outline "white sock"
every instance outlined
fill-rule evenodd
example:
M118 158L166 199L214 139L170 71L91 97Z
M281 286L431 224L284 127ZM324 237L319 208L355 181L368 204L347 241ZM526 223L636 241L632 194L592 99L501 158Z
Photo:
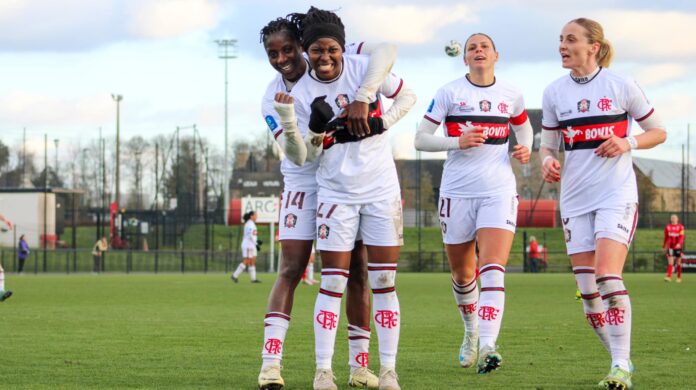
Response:
M348 327L349 351L349 366L353 369L363 367L368 367L369 359L369 346L371 333L369 328L364 328L349 324Z
M611 346L612 367L617 366L629 372L630 347L632 311L628 293L625 288L622 278L618 275L607 274L597 278L597 283L604 305L605 312L604 319Z
M233 274L233 277L237 279L246 268L246 266L243 262L239 264L239 265Z
M0 270L0 291L4 291L5 283L4 270Z
M263 363L262 368L272 365L281 365L283 348L287 331L289 327L290 316L280 312L270 312L266 314L264 321L264 342L262 350L262 357Z
M346 287L349 274L348 270L332 268L325 268L322 270L320 290L315 303L314 314L314 323L316 366L319 369L331 369L338 323L341 309L341 300Z
M395 367L400 331L401 316L399 301L395 289L395 280L397 265L392 264L368 263L368 278L373 294L373 316L377 333L381 367L390 368Z
M308 264L306 271L307 272L306 279L310 281L314 281L314 267L313 263L309 263L311 264Z
M496 341L500 330L504 309L505 292L504 283L505 268L497 264L488 264L480 268L479 277L481 284L481 288L478 313L479 319L479 331L480 349L486 346L496 349Z
M610 346L609 337L605 326L604 315L604 307L598 289L595 278L595 272L593 267L588 267L581 266L577 267L572 267L578 287L581 293L583 308L589 326L593 329L608 352L610 352Z
M256 267L254 266L249 266L249 272L251 280L256 280Z
M452 287L455 300L457 304L467 333L479 330L478 329L478 324L477 307L479 296L478 287L476 283L476 276L471 281L464 284L458 284L452 278Z

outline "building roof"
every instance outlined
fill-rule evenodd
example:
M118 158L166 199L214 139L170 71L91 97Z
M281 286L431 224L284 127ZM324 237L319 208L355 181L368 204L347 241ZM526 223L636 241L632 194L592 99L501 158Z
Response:
M642 172L645 176L649 178L654 185L659 188L673 188L678 189L682 188L682 163L643 158L633 157L633 163L636 168ZM689 190L696 190L696 168L687 164L690 185L688 186Z

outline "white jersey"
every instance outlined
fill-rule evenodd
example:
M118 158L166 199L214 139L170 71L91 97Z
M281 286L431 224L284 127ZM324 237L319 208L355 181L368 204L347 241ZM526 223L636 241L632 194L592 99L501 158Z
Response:
M527 119L522 94L515 88L508 84L496 80L492 85L484 87L472 84L465 76L445 85L438 90L425 115L425 119L439 125L444 121L444 137L458 137L468 128L476 126L485 128L484 132L488 137L484 144L475 148L448 151L448 156L444 164L440 190L441 197L465 198L486 197L503 193L516 193L515 177L512 171L508 152L509 124L522 125Z
M565 160L561 176L561 213L564 218L573 217L603 208L621 207L638 201L636 180L630 151L614 158L597 157L594 153L595 149L601 145L603 141L600 137L610 133L623 138L631 135L630 117L642 122L654 112L653 107L635 81L606 69L600 69L593 79L584 84L577 83L567 74L552 83L544 90L542 129L562 131L565 150Z
M245 223L244 228L244 234L242 244L242 248L249 247L255 247L257 244L257 231L256 224L250 219Z
M280 125L280 118L273 105L276 92L284 92L294 97L293 91L297 86L302 84L307 77L310 66L307 64L305 73L294 85L290 91L281 76L278 72L267 88L262 101L262 115L270 131L276 140L282 133L283 129ZM309 161L305 162L302 166L298 166L288 159L285 156L281 162L281 172L284 178L284 187L292 189L296 191L315 191L317 187L316 176L316 172L318 165L318 161L313 162ZM298 127L302 138L304 138L308 130L308 115L297 115ZM360 43L353 43L346 46L346 54L359 54L364 43Z
M397 174L391 151L388 135L384 133L353 142L335 144L332 137L325 137L324 142L324 149L319 159L319 166L317 172L317 180L319 187L319 197L322 202L332 202L346 204L360 204L389 199L400 194ZM344 56L341 74L336 80L329 82L317 80L310 74L305 82L295 87L293 92L296 98L296 115L309 117L311 103L318 96L326 96L325 101L331 105L336 116L353 100L367 69L368 58L357 56ZM391 73L380 86L378 93L393 98L400 91L403 81ZM370 115L378 117L383 112L381 103L378 97L370 106Z

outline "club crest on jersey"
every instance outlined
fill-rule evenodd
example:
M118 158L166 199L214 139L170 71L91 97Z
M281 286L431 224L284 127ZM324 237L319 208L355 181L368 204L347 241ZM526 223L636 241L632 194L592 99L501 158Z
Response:
M577 107L578 112L583 113L588 112L590 108L591 101L588 99L583 99L579 101L578 100Z
M432 113L433 109L434 109L435 101L436 100L432 99L430 105L428 107L427 111L428 113Z
M327 239L329 236L330 232L330 228L329 226L325 224L321 224L317 229L317 235L319 239Z
M270 130L273 131L278 127L277 123L274 118L270 115L269 115L265 117L265 120Z
M509 106L504 102L500 102L497 107L500 112L500 113L507 114Z
M290 213L285 216L284 221L284 226L287 228L291 229L295 227L296 225L297 220L297 216L294 214Z
M338 108L343 109L349 105L350 101L347 94L340 94L336 96L335 101L336 104Z
M491 109L491 102L487 100L481 100L479 103L479 105L480 111L485 112L489 112Z
M606 96L598 100L597 107L602 111L608 111L612 109L612 100L606 97Z

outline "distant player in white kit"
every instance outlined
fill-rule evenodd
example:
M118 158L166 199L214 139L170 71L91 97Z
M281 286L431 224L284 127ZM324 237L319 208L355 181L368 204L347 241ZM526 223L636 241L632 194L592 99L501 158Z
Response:
M0 302L4 302L4 301L12 296L13 292L9 290L5 290L5 283L4 270L0 262ZM6 228L2 230L12 230L13 226L12 222L4 216L5 215L0 214L0 222L4 223Z
M612 357L609 374L598 384L605 389L628 389L632 387L631 377L634 370L630 355L632 313L630 299L622 278L623 267L636 226L638 197L636 179L632 164L631 150L652 148L666 140L665 127L636 81L607 69L613 56L613 48L605 38L601 24L589 19L581 18L568 22L561 31L559 49L563 68L570 69L571 73L551 83L544 92L541 152L543 178L548 182L561 182L561 212L567 249L581 296L586 319ZM560 144L565 148L565 160L562 172L558 154ZM645 132L637 135L630 125L634 118Z
M255 211L249 211L243 216L244 226L244 233L241 248L242 250L243 260L230 278L236 283L238 282L238 278L247 267L252 283L260 283L256 276L256 262L257 252L259 244L257 238L257 228L255 222L257 217Z
M368 278L373 294L373 317L377 331L381 365L378 388L385 390L400 389L395 369L401 314L395 288L396 265L402 240L401 198L397 175L386 130L405 114L415 102L415 95L404 85L402 80L392 74L381 84L378 93L394 100L390 109L383 113L380 97L371 96L369 124L370 133L363 137L348 141L337 138L340 129L347 124L340 117L345 105L356 99L356 92L366 75L367 58L343 56L345 49L345 30L337 14L312 7L307 14L296 15L302 36L303 45L313 69L303 84L294 88L295 108L299 117L309 114L308 160L320 153L317 179L319 186L317 217L317 246L321 253L323 265L320 291L316 301L314 313L316 372L313 386L315 390L328 390L337 389L331 366L342 298L349 275L350 254L359 233L368 251Z
M494 66L499 56L492 39L487 34L477 33L469 37L464 46L464 62L469 68L468 74L447 84L438 90L418 128L415 141L415 149L432 152L447 151L440 190L439 212L443 237L452 274L452 289L465 327L465 337L460 349L459 360L461 367L472 367L478 358L477 371L482 374L498 369L503 359L495 346L502 322L505 295L504 280L505 270L515 231L518 205L515 178L511 168L507 145L511 126L518 142L511 156L524 164L528 163L533 140L533 132L525 110L522 94L514 87L497 79L494 74ZM443 121L444 137L433 135ZM476 282L478 275L482 281L480 297ZM477 242L479 251L477 263L476 248Z

